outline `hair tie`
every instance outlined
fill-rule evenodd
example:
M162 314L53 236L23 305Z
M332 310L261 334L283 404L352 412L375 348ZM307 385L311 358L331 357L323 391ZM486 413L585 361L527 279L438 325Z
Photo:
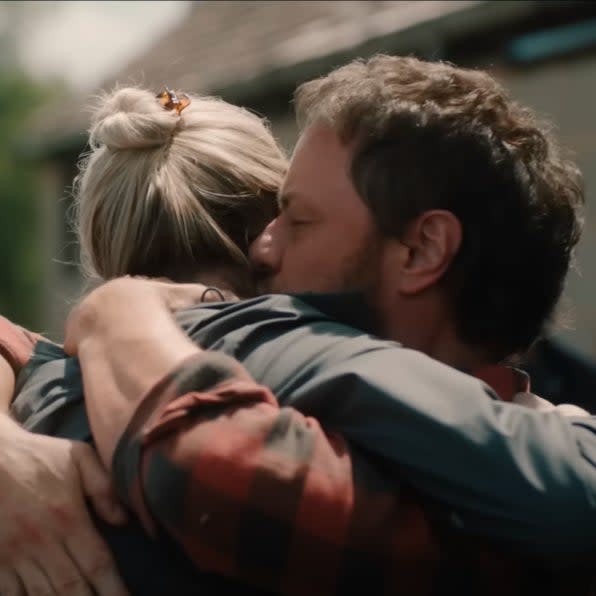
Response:
M162 106L167 110L175 110L179 116L184 109L190 105L191 100L187 95L182 93L178 95L166 86L163 91L156 96Z
M210 292L214 292L219 298L221 302L225 301L225 298L223 294L218 288L214 287L207 287L203 292L200 299L201 302L204 302L205 300L206 295Z

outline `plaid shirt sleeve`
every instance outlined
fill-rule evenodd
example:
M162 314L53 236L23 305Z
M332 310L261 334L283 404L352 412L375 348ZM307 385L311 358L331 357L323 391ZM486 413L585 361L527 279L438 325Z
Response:
M16 376L27 363L31 357L36 344L43 337L14 324L4 317L0 317L0 356L7 360L14 372Z
M430 594L433 574L439 562L439 548L420 504L408 489L391 484L382 470L374 468L339 436L324 432L317 421L289 408L280 408L270 391L254 382L237 362L221 354L207 353L190 359L158 385L144 398L118 445L112 463L115 481L120 493L154 536L165 530L201 569L231 576L258 587L289 594L319 594L350 593L354 586L366 586L367 593L402 593Z

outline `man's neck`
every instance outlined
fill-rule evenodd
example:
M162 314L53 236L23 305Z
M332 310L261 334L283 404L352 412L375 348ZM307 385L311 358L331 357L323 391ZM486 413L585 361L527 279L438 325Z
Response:
M464 344L456 338L446 336L434 342L425 352L433 358L460 370L472 371L494 363L487 355L479 351L478 348L473 348Z
M385 336L401 343L406 347L420 351L435 359L460 370L473 370L495 363L489 353L475 346L468 345L459 338L455 327L454 318L447 308L431 303L419 305L404 304L397 308L393 309L383 322Z

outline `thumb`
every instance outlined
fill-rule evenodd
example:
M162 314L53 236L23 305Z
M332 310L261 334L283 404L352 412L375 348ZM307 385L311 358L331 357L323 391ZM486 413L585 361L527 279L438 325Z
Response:
M162 283L159 288L161 293L162 298L170 311L174 312L195 306L201 303L202 299L207 287L200 284L172 284Z
M108 523L119 525L124 523L128 518L125 509L118 501L109 473L100 461L98 456L92 448L88 445L81 443L73 451L73 455L82 483L83 493L90 499L97 514Z

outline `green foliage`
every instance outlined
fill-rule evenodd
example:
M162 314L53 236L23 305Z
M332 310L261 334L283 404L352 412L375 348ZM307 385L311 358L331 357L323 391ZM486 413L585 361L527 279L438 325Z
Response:
M0 313L26 326L35 327L38 323L39 301L41 290L41 259L39 241L41 228L37 171L36 164L26 159L19 150L22 140L24 124L32 112L43 100L46 94L43 88L20 73L0 72L0 286Z

